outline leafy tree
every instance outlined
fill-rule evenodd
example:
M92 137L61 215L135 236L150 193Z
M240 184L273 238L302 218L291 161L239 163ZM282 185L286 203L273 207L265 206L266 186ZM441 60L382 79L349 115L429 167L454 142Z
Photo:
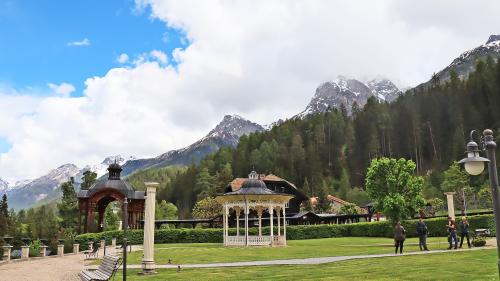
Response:
M344 215L352 215L359 214L360 210L359 209L355 204L350 204L350 203L345 205L340 208L340 213Z
M119 224L120 219L117 214L114 213L113 208L113 204L111 203L106 206L106 208L104 214L104 230L107 231L118 230Z
M164 200L160 200L156 205L155 212L155 218L159 220L164 219L177 219L178 217L178 211L177 207L173 204Z
M404 159L394 159L385 157L372 160L366 176L366 186L369 197L375 201L375 210L382 211L390 220L395 221L401 219L405 219L414 215L423 207L425 202L422 194L423 182L423 178L418 176L414 175L416 166L413 161Z
M69 181L61 184L62 197L61 202L57 204L59 210L59 214L62 220L60 225L64 228L68 228L73 229L76 227L78 220L78 203L75 190L72 181Z
M428 200L426 200L426 206L423 211L424 211L424 214L428 217L437 215L435 214L444 208L444 202L442 199L438 198L432 198Z
M464 193L470 193L469 178L468 174L463 170L455 160L450 166L444 173L444 179L441 185L441 189L446 192L455 192L455 197L457 200L458 206L457 206L460 210L464 211Z
M346 201L351 202L359 206L363 206L369 203L370 202L370 198L368 196L367 192L361 188L357 187L351 188L353 189L348 190L347 195L345 199Z
M493 208L492 199L491 189L488 184L484 184L480 189L478 193L479 200L480 202L480 206L484 208Z
M95 182L97 178L97 174L96 173L89 170L83 173L82 181L80 188L83 190L88 190Z
M192 211L193 218L202 219L207 219L222 215L222 205L217 202L214 197L206 197L196 203Z

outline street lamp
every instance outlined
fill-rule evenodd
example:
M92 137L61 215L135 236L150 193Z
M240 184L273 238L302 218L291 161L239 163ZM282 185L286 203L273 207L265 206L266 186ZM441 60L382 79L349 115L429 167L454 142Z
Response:
M497 172L495 151L497 146L494 140L493 131L489 129L483 130L483 140L481 140L482 150L485 150L487 158L480 157L479 152L480 152L478 144L472 140L473 134L475 130L471 131L470 136L471 140L467 145L467 149L466 153L467 157L459 161L459 163L463 163L466 171L472 175L479 175L484 169L484 163L488 163L488 169L490 185L492 192L492 197L495 220L495 226L498 232L500 229L500 202L498 186L498 176ZM498 258L498 264L499 276L500 274L500 233L496 234Z

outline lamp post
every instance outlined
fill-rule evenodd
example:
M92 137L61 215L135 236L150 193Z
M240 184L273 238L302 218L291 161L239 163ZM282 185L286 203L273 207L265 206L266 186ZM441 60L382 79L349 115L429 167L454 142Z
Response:
M471 131L470 136L470 140L468 144L466 153L467 157L459 161L459 163L463 163L466 171L472 175L480 175L484 169L484 164L488 162L488 169L490 185L492 190L492 197L495 220L495 226L497 231L496 235L498 259L498 264L499 276L500 274L500 197L497 171L496 164L496 155L495 157L496 145L493 135L493 131L489 129L485 129L483 132L483 150L485 150L487 158L480 157L480 152L478 144L473 139L473 134L475 130Z
M126 197L124 198L123 207L123 219L124 223L123 232L123 271L122 273L123 277L123 281L126 281L127 261L127 247L128 247L127 243L127 239L128 219L128 198Z

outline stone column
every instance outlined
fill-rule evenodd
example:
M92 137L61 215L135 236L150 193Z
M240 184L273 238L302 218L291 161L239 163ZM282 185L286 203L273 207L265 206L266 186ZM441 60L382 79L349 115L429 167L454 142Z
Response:
M448 215L450 217L454 220L455 220L454 200L454 198L455 192L446 192L444 193L447 197Z
M118 230L121 231L122 230L123 222L121 219L119 222Z
M3 260L8 261L10 261L11 257L11 251L13 246L7 245L6 245L2 246L2 247L4 251L3 256Z
M270 231L271 245L273 245L273 209L272 205L270 205L268 210L269 210L270 227Z
M57 250L57 251L58 256L62 256L60 257L64 256L64 244L59 244Z
M249 208L247 204L248 204L246 201L245 211L244 209L245 217L245 245L248 246L248 232L249 224L248 222Z
M106 244L106 243L105 239L101 239L100 244L101 249L103 249L103 256L106 252L106 248L105 250Z
M154 182L147 182L145 183L147 191L145 206L144 234L144 254L142 262L142 274L148 275L151 274L155 274L154 249L154 235L155 209L156 193L156 189L159 184Z
M286 209L284 205L283 207L283 239L285 247L286 245L286 213L285 209Z
M75 243L74 245L73 243L73 252L74 254L78 254L79 252L79 244Z
M28 259L29 257L29 248L31 247L24 245L22 246L21 247L21 259Z
M47 250L48 246L42 245L40 247L40 254L43 258L44 257L47 255Z
M112 246L114 250L116 247L116 237L112 237Z

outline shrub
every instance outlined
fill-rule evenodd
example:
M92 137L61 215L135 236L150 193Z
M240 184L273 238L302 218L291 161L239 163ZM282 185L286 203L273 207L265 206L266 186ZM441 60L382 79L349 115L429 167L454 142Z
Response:
M477 237L473 239L472 243L474 247L481 247L486 245L486 239L483 237Z
M382 221L378 222L365 222L349 224L296 225L292 226L287 226L287 239L292 240L298 240L337 237L349 237L353 236L364 237L393 237L393 224L387 221ZM223 231L221 228L209 229L198 229L160 229L155 231L155 243L222 243L223 239L222 235ZM117 243L121 244L123 239L123 231L108 231L99 233L90 233L79 235L76 238L82 250L88 250L88 240L97 241L105 239L107 244L111 244L111 237L117 237ZM480 228L487 228L491 230L491 236L495 235L494 215L478 215L469 217L470 231ZM429 232L429 236L448 236L446 226L447 218L437 218L427 219L426 222ZM131 230L127 232L128 234L128 244L143 244L143 230ZM410 220L401 222L407 231L407 237L416 237L416 224L417 220ZM269 235L270 231L270 227L262 227L262 235ZM258 233L258 228L249 228L249 235L255 235ZM228 230L230 235L235 235L236 229L232 228ZM278 233L276 226L273 233ZM243 233L243 228L239 230Z
M35 239L37 240L31 241L30 245L29 254L30 257L38 257L40 254L41 245L41 241L39 239Z

